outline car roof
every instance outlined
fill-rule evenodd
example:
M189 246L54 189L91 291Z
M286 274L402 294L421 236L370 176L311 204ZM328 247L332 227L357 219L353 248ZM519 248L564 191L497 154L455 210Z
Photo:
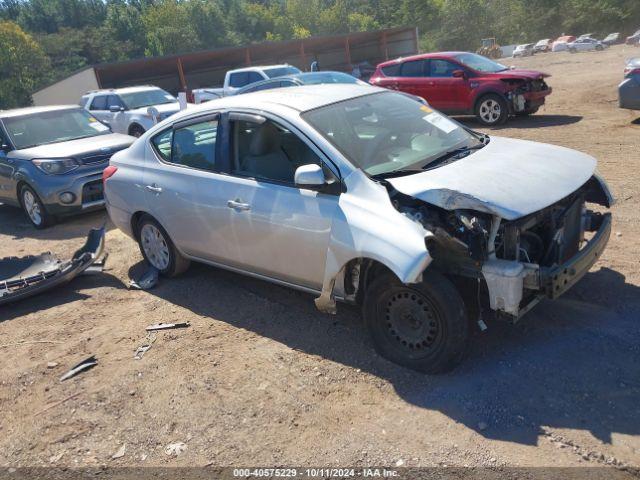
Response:
M7 110L0 110L0 118L7 118L39 113L62 110L75 109L81 109L80 105L55 105L51 106L41 106L29 107Z
M289 67L298 68L288 64L278 64L276 65L269 65L257 66L245 67L231 70L226 73L235 73L249 71L259 71L271 69L276 68L284 68Z
M249 106L256 109L265 108L271 105L276 105L289 108L300 112L304 112L342 101L375 93L388 92L389 90L368 85L346 84L325 84L320 88L316 85L301 86L293 88L272 89L225 97L199 105L185 111L190 113L200 110L205 111L209 109L247 107Z
M162 89L156 86L150 85L144 86L137 86L127 87L112 89L105 89L90 91L85 95L94 94L115 94L113 93L121 94L132 93L150 90L155 89Z
M400 62L416 60L432 58L438 58L442 57L449 58L457 55L464 54L472 53L473 52L457 51L447 51L445 52L436 52L421 54L414 55L405 57L401 57L391 60L383 62L378 65L379 67L383 67L395 64Z
M628 59L626 66L640 66L640 57L635 57L637 58L632 58Z

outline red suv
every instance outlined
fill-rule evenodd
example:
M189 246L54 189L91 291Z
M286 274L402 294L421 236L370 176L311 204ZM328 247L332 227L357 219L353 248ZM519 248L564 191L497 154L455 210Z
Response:
M486 125L497 125L505 122L509 115L527 115L535 113L552 91L544 79L550 76L534 70L512 69L477 54L465 52L444 52L418 55L380 63L370 80L371 84L408 93L422 97L433 107L445 113L462 115L474 114L480 122Z

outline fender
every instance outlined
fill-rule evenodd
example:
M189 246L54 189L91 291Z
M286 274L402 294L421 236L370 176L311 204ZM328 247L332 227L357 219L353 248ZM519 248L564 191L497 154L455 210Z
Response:
M349 261L359 258L368 258L378 261L387 267L404 283L418 283L421 279L422 273L433 260L426 247L425 239L431 235L422 225L397 211L392 204L387 191L383 186L371 182L362 170L356 170L343 180L347 191L341 195L333 220L330 240L328 246L321 294L315 301L317 308L326 313L336 313L336 306L333 292L336 279Z

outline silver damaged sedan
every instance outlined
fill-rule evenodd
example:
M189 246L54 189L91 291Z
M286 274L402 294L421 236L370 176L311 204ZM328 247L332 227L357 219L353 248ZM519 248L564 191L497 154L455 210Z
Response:
M220 99L179 114L152 128L128 149L113 156L104 174L107 207L114 224L137 241L146 260L168 277L181 273L195 260L316 294L316 306L323 312L335 312L337 300L359 304L374 345L381 355L399 364L428 373L445 372L461 362L472 327L490 314L515 321L543 298L557 298L586 274L605 248L611 231L611 193L595 171L596 159L562 147L484 135L465 128L426 105L390 90L358 85L325 85L271 90Z

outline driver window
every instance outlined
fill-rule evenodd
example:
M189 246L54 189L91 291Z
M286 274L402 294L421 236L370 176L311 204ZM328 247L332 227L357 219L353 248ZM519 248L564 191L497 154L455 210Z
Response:
M233 173L254 178L293 184L295 171L300 165L315 164L323 166L321 160L310 147L295 134L278 124L269 120L259 123L243 120L236 120L232 122L233 141ZM325 167L325 176L327 171Z
M439 59L432 59L430 62L430 77L453 77L453 72L462 68L448 61Z

